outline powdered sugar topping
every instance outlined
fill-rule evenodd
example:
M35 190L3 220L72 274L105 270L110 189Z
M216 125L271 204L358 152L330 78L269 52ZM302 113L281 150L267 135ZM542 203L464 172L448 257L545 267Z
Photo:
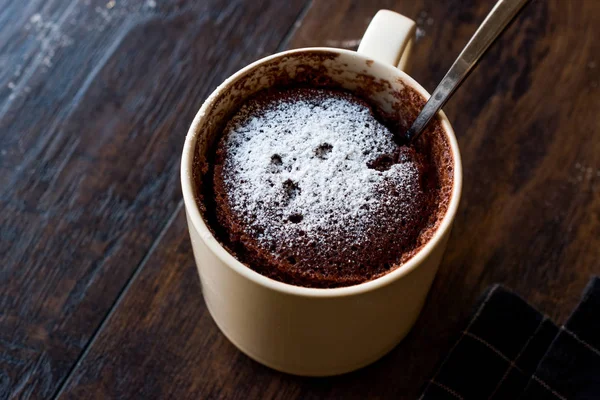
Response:
M375 223L374 216L381 208L397 207L395 218L399 221L409 212L418 191L419 172L412 160L392 164L387 170L379 171L368 166L379 156L392 153L399 147L394 143L392 133L376 119L367 105L346 94L332 96L314 89L303 89L288 97L269 98L258 105L252 102L246 103L227 125L224 138L226 154L223 164L223 174L232 210L243 217L244 223L261 243L290 240L302 236L317 238L327 236L327 232L343 232L346 243L360 243L363 233Z

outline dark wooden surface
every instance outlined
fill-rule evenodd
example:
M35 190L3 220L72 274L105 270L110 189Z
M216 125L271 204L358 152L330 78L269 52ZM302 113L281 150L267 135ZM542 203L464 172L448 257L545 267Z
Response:
M422 315L408 337L384 359L358 372L327 379L301 378L277 373L242 356L219 332L204 306L187 233L179 185L179 159L185 133L203 99L227 76L257 58L286 48L319 45L355 48L372 15L381 7L395 10L417 20L420 32L410 73L431 91L492 5L493 1L457 0L257 1L97 0L1 0L0 5L0 379L0 399L97 398L281 398L415 398L452 342L476 297L487 285L498 282L508 285L560 324L569 315L590 275L600 273L600 38L600 1L534 0L445 108L461 145L465 175L463 197L448 249Z

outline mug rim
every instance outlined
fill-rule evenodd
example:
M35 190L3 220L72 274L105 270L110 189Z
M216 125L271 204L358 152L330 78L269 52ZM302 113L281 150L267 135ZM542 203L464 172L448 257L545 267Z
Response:
M422 264L438 243L450 229L457 211L462 189L462 164L457 140L453 129L443 110L439 111L441 125L448 139L452 153L454 171L452 191L446 212L441 222L431 237L419 251L403 264L380 277L354 285L335 288L313 288L294 285L278 281L258 273L241 262L220 243L210 230L200 212L193 187L193 164L197 140L197 128L208 109L215 101L221 92L235 82L249 71L262 64L277 58L305 52L333 52L361 58L398 75L402 81L427 99L431 96L420 84L405 72L392 65L372 59L365 55L351 50L325 47L308 47L280 52L260 59L246 66L229 77L215 89L203 103L196 115L187 133L182 155L180 173L185 209L189 223L191 223L208 249L228 267L256 284L284 294L308 297L341 297L365 293L388 285L410 273Z

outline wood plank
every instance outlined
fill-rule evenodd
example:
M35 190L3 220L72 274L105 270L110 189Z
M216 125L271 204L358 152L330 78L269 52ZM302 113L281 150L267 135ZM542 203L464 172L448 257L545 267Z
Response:
M462 150L465 178L463 198L446 255L425 308L413 331L398 347L377 363L354 373L327 379L307 379L278 373L249 360L228 343L211 320L201 298L183 213L179 214L69 381L60 398L103 397L135 398L304 398L385 398L414 399L454 339L474 301L485 287L498 281L512 288L560 323L570 313L591 273L600 273L597 257L600 244L600 131L597 122L600 44L594 39L600 35L600 3L590 0L575 2L533 2L493 49L445 109L454 125ZM493 1L365 1L315 2L290 43L292 47L336 43L353 48L377 8L391 8L417 20L421 29L412 69L413 75L431 91L492 5Z
M9 42L0 43L4 61L10 65L10 73L0 77L13 83L0 89L0 255L2 262L0 293L0 398L50 398L56 392L149 249L181 202L179 179L179 158L185 133L202 100L226 77L245 64L276 50L304 6L304 0L283 4L267 1L196 2L135 0L70 2L64 1L38 2L38 8L27 6L11 19L22 24ZM22 57L22 72L14 77L14 67ZM4 9L0 14L0 21L7 19Z

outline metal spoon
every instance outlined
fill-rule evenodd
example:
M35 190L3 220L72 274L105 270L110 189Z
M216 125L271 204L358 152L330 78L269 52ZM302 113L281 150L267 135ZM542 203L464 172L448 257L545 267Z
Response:
M435 90L414 122L405 135L407 142L414 142L419 136L434 116L447 101L468 75L484 53L529 0L499 0L479 27Z

